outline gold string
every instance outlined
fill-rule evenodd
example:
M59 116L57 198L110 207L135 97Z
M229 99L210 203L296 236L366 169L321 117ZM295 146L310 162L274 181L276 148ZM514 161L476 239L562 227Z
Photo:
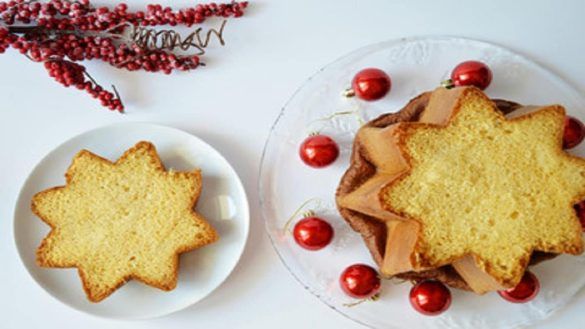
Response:
M285 233L289 231L290 224L291 224L293 219L297 217L306 206L310 203L316 201L321 201L320 198L315 197L307 200L300 205L288 219L285 224L283 229ZM313 211L309 211L304 215L307 215L303 217L309 217L314 215Z
M341 304L345 307L353 307L363 303L367 301L375 301L379 300L381 294L377 293L376 294L368 298L362 299L356 302Z

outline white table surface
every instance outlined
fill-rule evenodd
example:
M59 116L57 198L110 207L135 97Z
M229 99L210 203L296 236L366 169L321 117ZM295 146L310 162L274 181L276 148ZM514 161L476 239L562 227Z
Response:
M127 114L121 115L102 110L93 99L73 89L65 89L49 79L41 65L32 63L12 50L0 56L0 153L0 261L0 328L257 328L362 328L330 309L303 289L287 272L269 243L258 206L257 177L261 152L270 127L288 98L312 74L326 64L358 47L393 38L422 35L442 35L465 36L498 43L528 56L559 74L585 93L585 37L585 2L580 0L568 1L417 1L311 0L253 1L246 17L228 22L225 33L226 47L208 50L207 68L190 73L170 76L120 71L101 63L89 63L87 67L99 81L115 83L121 92L127 105ZM202 138L220 151L231 162L244 182L251 204L251 234L242 259L225 284L198 304L178 313L159 319L137 322L114 321L85 315L60 304L33 282L18 258L12 235L13 208L20 188L29 172L44 155L65 140L79 133L103 125L125 121L142 121L159 123L181 128ZM581 292L572 304L535 328L581 328L584 320L585 292ZM185 0L165 0L160 3L176 6L193 3ZM142 1L130 1L132 8Z

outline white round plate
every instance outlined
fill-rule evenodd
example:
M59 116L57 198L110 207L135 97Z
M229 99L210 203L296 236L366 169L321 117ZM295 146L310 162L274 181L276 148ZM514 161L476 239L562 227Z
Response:
M98 316L128 319L141 319L162 316L186 308L207 296L223 282L235 267L244 249L249 229L249 206L242 183L233 168L214 148L198 138L178 129L146 123L122 123L99 128L74 137L51 152L35 167L23 186L15 209L14 226L15 241L22 261L33 278L52 296L75 309ZM64 175L74 155L84 148L111 160L116 160L126 150L142 140L153 142L166 167L184 171L201 168L203 180L203 190L196 209L207 218L220 235L220 239L215 243L181 255L178 285L173 291L167 292L147 286L134 280L129 282L100 303L92 303L87 300L76 269L63 269L41 268L35 264L35 252L42 239L49 231L49 227L30 211L30 201L34 194L47 188L65 184Z
M529 325L543 319L566 304L585 283L585 257L561 256L531 268L540 280L542 288L537 298L528 304L512 304L504 301L495 292L483 296L452 289L453 299L450 309L438 317L423 316L412 309L408 301L409 283L400 283L384 280L380 300L351 307L345 305L356 301L344 295L339 288L338 277L345 267L355 263L373 263L368 251L358 234L352 231L336 211L334 200L335 191L341 177L348 166L353 138L361 123L368 121L385 112L395 112L404 106L408 100L424 91L438 87L440 82L448 77L452 68L462 61L474 59L486 62L492 69L494 77L491 85L486 91L490 97L507 99L524 104L544 104L559 103L565 106L569 114L585 120L585 98L561 78L530 60L507 49L492 44L468 39L445 37L427 37L395 40L369 46L348 54L316 73L289 100L275 124L267 141L261 166L259 193L267 230L277 251L286 267L301 284L328 305L351 319L374 328L509 328ZM318 252L307 251L297 246L289 231L284 231L285 223L300 205L313 198L317 197L304 208L313 210L330 221L335 228L335 236L331 245ZM365 102L356 98L346 99L340 95L349 85L355 73L366 67L378 67L389 73L392 78L392 90L384 99L374 102ZM334 138L339 143L342 153L333 165L321 169L313 169L303 164L298 155L298 146L313 131L319 131ZM585 156L585 143L570 151L581 156ZM340 112L351 112L350 114L331 116Z

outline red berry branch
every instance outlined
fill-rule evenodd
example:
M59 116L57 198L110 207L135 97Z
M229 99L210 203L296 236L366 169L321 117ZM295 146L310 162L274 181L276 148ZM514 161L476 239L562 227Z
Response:
M129 11L126 4L120 3L112 9L105 7L94 8L88 0L71 1L67 0L52 0L42 3L36 0L12 0L8 2L0 2L0 54L9 48L15 49L35 62L43 62L50 76L66 87L73 86L87 92L111 110L123 111L124 106L114 86L112 92L105 90L87 73L85 67L74 62L96 59L101 60L117 68L122 68L130 71L143 70L150 72L163 72L169 75L173 70L188 71L204 65L200 59L214 34L223 46L223 29L225 25L225 20L219 30L211 29L202 37L203 29L199 26L194 32L183 38L174 30L158 30L153 27L182 25L188 27L199 24L212 17L228 18L242 16L248 2L234 2L223 4L199 4L194 7L176 10L158 5L148 5L145 10ZM188 53L192 48L197 51Z

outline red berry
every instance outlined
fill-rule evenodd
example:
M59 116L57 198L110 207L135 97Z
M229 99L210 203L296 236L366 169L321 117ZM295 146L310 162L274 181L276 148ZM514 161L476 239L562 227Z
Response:
M121 12L125 12L128 8L127 4L123 3L118 4L115 8L117 11Z
M585 232L585 201L582 201L574 206L576 213L582 227L582 231Z
M322 135L313 135L306 138L302 143L299 150L300 157L305 164L315 168L321 168L326 166L335 161L339 154L339 148L336 142L328 136Z
M342 273L340 277L340 284L343 291L348 295L354 298L368 298L376 294L380 289L381 284L380 279L376 270L370 266L363 264L355 264L346 268Z
M352 81L352 89L356 96L367 101L372 101L380 99L386 95L391 90L391 79L384 71L374 68L367 68L358 72L354 77Z
M488 66L482 62L476 61L465 61L456 66L453 70L451 74L451 78L453 85L458 86L474 86L484 91L490 84L492 79L492 73Z
M538 293L540 289L540 285L539 281L533 273L526 271L523 276L521 280L517 286L507 290L499 291L498 292L499 295L506 300L513 303L524 303L530 301L535 298Z
M566 116L565 118L563 140L563 148L568 149L573 148L582 142L585 136L585 127L583 123L579 120L571 116Z
M444 284L439 281L433 280L424 280L414 285L411 290L409 296L410 302L414 309L423 314L432 316L439 315L449 308L452 299L450 291Z
M295 240L302 248L309 250L318 250L323 248L330 243L334 235L334 231L331 225L326 221L320 218L311 216L302 219L294 226L293 235Z

